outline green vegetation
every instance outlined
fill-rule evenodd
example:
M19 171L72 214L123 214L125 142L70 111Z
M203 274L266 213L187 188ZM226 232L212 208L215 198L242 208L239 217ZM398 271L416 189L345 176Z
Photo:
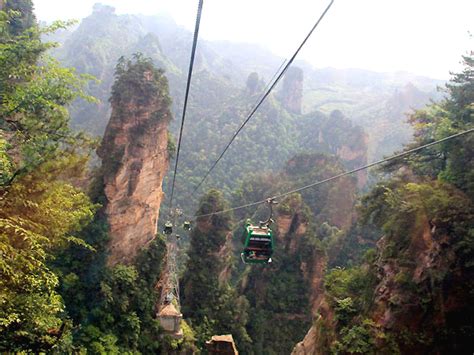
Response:
M473 237L474 203L472 187L474 156L474 138L470 135L457 140L453 140L433 147L386 165L383 170L392 173L391 178L378 184L361 200L360 211L362 223L378 228L385 234L376 251L370 251L366 256L365 264L348 269L334 269L326 277L325 282L328 297L331 301L336 321L335 340L330 347L334 353L404 353L416 349L423 352L462 353L469 351L474 329L470 320L474 314L472 291L472 280L474 249ZM446 99L414 113L410 118L415 130L415 140L407 149L439 139L472 127L474 110L472 103L474 99L473 53L464 57L465 70L455 76L446 86ZM378 320L382 311L386 321L393 325L389 328L382 328ZM448 299L458 305L453 308L447 306ZM397 170L404 165L404 170Z
M156 104L164 109L168 108L171 102L168 92L168 85L167 80L163 75L163 70L156 69L151 59L145 57L140 53L134 53L132 59L127 60L123 57L120 57L116 66L114 75L116 79L112 87L110 102L115 107L121 108L128 105L135 105L139 107L151 104L151 99L159 98L163 101ZM155 112L156 117L162 117L159 112Z
M40 35L65 25L58 23L40 31L35 24L30 1L8 2L0 16L0 106L0 255L0 350L18 352L44 352L67 343L70 332L64 312L65 306L63 300L57 291L58 275L51 269L50 264L56 254L72 243L85 251L89 247L77 234L92 218L97 207L75 184L85 169L88 154L93 146L91 140L82 133L72 132L68 126L69 115L65 107L77 97L89 98L81 91L86 79L76 76L72 70L59 67L56 62L44 54L51 45L40 42Z
M210 339L213 334L233 334L239 348L247 345L251 340L245 328L248 318L247 312L248 308L248 302L244 296L239 296L236 290L230 283L230 275L233 262L228 238L231 234L231 216L227 214L221 214L208 217L198 218L197 225L191 232L191 244L188 252L189 260L182 281L183 296L182 300L183 312L196 333L197 345L203 350L205 341ZM226 205L221 193L216 190L210 190L201 200L198 214L206 214L223 209Z
M170 119L170 90L178 113L184 80L186 32L164 33L162 38L146 31L165 25L141 18L115 15L111 7L96 4L93 15L82 23L61 51L39 39L68 24L59 22L43 29L37 27L30 0L9 0L0 14L0 352L10 353L151 354L201 351L211 335L232 333L241 354L288 354L312 325L316 331L318 347L325 354L466 353L472 351L474 308L474 139L472 135L444 143L385 165L380 173L386 176L360 199L356 217L357 181L353 176L285 197L275 209L275 252L271 265L249 267L238 260L242 242L242 221L249 216L256 222L267 217L266 207L198 218L189 236L187 257L181 280L184 340L166 337L155 317L158 283L165 259L166 241L160 234L128 265L107 266L108 224L103 210L106 205L102 175L116 170L121 151L93 174L88 171L89 159L98 143L87 134L70 129L68 107L72 108L76 126L88 127L93 134L103 133L109 97L116 110L137 110L155 100L151 120ZM243 66L230 74L227 59L215 55L210 44L204 43L190 102L178 184L177 203L189 212L196 207L198 216L227 208L226 196L236 205L252 202L341 173L367 162L367 139L393 149L413 130L416 136L406 150L472 127L474 116L474 54L464 56L465 69L445 85L446 98L410 115L411 128L403 127L395 133L369 137L345 115L359 118L372 134L376 115L384 114L390 128L399 123L405 105L426 100L426 94L409 85L388 98L390 89L379 82L385 98L359 84L348 89L347 83L325 84L324 73L313 73L303 107L306 114L290 113L282 103L282 93L270 96L207 183L222 190L210 190L197 202L189 199L190 193L259 95L265 84L261 73ZM80 72L95 74L102 82L62 67L45 53L50 50ZM351 94L341 102L334 102L334 89ZM175 142L169 132L167 150L171 157L175 154ZM304 73L297 69L289 74L299 81ZM148 129L145 123L133 133L142 134ZM244 73L249 74L246 83L236 80ZM105 144L100 149L105 156L111 149ZM91 179L88 194L83 190ZM290 81L282 89L291 90Z
M86 350L92 353L122 353L128 351L147 353L159 351L166 343L160 340L161 331L158 321L153 317L158 296L154 288L161 272L165 249L164 239L160 235L150 244L148 248L140 253L135 264L127 266L120 264L110 269L104 266L105 257L104 252L81 252L77 250L69 250L57 261L55 266L62 279L61 293L65 301L68 313L71 317L74 323L81 326L74 331L73 343L75 351ZM100 220L96 220L85 232L90 238L105 238L106 228ZM104 246L104 240L99 239L94 242ZM103 233L96 233L102 229Z
M171 339L160 339L162 331L154 315L157 298L155 287L160 275L165 249L164 240L159 236L138 256L134 265L117 265L112 268L106 267L107 224L100 206L104 204L102 173L98 171L88 197L78 186L83 186L88 159L97 143L82 132L74 132L69 127L69 114L66 107L79 97L85 100L94 101L82 90L90 77L76 75L73 70L62 68L44 53L55 45L41 42L40 37L66 25L60 22L41 30L37 28L31 10L31 2L10 1L0 15L0 63L0 169L0 333L0 350L9 352L110 353L157 353L171 347ZM140 91L140 99L147 100L145 93L159 90L164 101L156 103L159 108L166 109L170 104L166 79L147 59L136 55L133 61L119 60L114 99L124 101L131 95L119 85ZM137 72L150 73L151 80L145 78L141 81L133 74ZM193 342L192 330L187 327L185 342ZM128 85L126 81L134 81L136 85Z

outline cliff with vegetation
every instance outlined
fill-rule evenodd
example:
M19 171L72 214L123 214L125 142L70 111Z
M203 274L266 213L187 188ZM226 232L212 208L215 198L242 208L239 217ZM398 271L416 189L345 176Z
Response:
M210 176L202 190L213 187L221 189L228 198L245 177L255 172L257 165L260 170L279 171L288 159L298 153L318 151L339 155L350 168L393 151L409 140L412 130L406 122L405 112L425 104L433 94L438 81L406 74L387 74L358 70L316 69L301 61L286 73L283 79L239 136L232 148ZM189 197L194 188L249 112L283 60L257 45L200 40L194 72L185 133L177 182L181 187L176 192L177 201L190 215L198 206L198 196ZM77 67L79 72L92 73L102 80L100 84L89 84L90 92L100 99L99 106L80 102L73 110L74 124L100 136L105 128L108 116L106 102L113 80L113 67L120 56L140 51L152 59L156 65L164 69L170 84L170 94L173 99L172 111L176 116L180 114L186 81L187 59L193 35L166 16L141 16L117 15L108 7L96 6L92 14L81 22L80 26L65 37L63 46L54 52L61 62ZM337 133L316 132L318 126L339 127ZM335 143L338 153L330 147L332 139L339 139L346 144ZM171 122L170 131L175 134L179 129L178 122ZM364 186L367 178L362 172L359 177L359 187ZM404 101L401 109L393 103L398 101ZM404 90L410 81L414 89ZM340 117L333 117L333 111L340 111ZM165 179L164 191L168 192L168 185Z
M112 113L101 144L97 152L102 161L102 169L105 200L105 212L109 230L109 265L119 263L128 263L134 259L140 249L144 248L156 235L159 209L163 198L162 182L167 170L169 161L168 142L168 126L171 119L170 100L168 93L168 83L162 72L154 68L151 62L138 56L133 62L122 59L116 67L116 80L113 86L111 99Z
M99 150L104 163L94 178L87 176L91 185L87 195L80 187L85 185L84 173L95 142L83 133L74 132L69 127L68 111L62 106L78 96L88 98L81 89L86 79L74 76L73 71L61 68L43 56L40 68L35 65L36 55L49 47L35 37L11 36L8 44L17 48L0 54L22 53L24 57L9 61L12 65L0 79L8 85L2 86L2 121L0 146L2 207L0 216L1 248L8 257L1 259L0 316L1 320L0 347L1 351L79 353L123 353L128 351L146 353L166 352L176 346L171 340L162 338L162 331L155 317L158 296L155 289L162 267L165 251L164 239L156 234L157 206L149 215L150 195L158 201L161 196L159 188L167 163L167 125L170 117L168 91L165 78L147 59L137 56L131 60L122 60L117 67L112 103L115 107L111 125ZM139 211L147 220L136 222L150 229L133 241L133 247L114 251L111 247L116 242L109 205L113 206L117 195L123 197L120 208L129 207L121 217L125 220L128 211ZM112 194L115 180L126 185L125 194ZM21 82L9 80L12 73L24 73ZM147 158L140 169L133 169L143 156ZM154 184L158 191L149 191L143 183ZM117 171L127 175L125 179L114 176ZM183 344L191 337L192 331L187 331ZM156 142L154 134L163 138ZM18 107L13 114L10 107Z
M379 183L360 201L360 223L380 231L380 237L375 247L367 252L363 262L355 266L330 270L324 278L324 296L327 307L317 307L313 325L303 341L295 347L293 354L315 354L331 352L343 354L354 353L374 354L379 353L423 354L428 353L469 353L472 349L473 324L472 276L474 203L472 187L474 155L472 134L425 150L417 154L386 165L383 170L390 175L390 179ZM474 58L471 54L464 57L465 71L455 75L445 90L447 98L413 114L410 119L416 130L416 139L411 146L420 145L472 127L474 94L473 77Z
M181 236L177 255L183 317L183 340L167 336L156 317L160 283L166 257L166 239L157 230L158 212L163 215L166 171L174 149L171 131L178 129L171 117L181 106L192 35L165 17L116 15L112 7L100 5L74 31L61 33L62 49L41 40L65 24L38 29L30 0L0 1L0 353L178 354L205 351L207 341L231 337L242 354L450 354L471 353L474 334L473 260L474 256L474 135L465 135L383 165L370 175L348 176L280 197L273 213L274 253L269 265L248 265L240 262L245 219L250 218L255 223L268 217L268 208L261 204L216 214L212 213L262 200L351 170L399 147L414 132L413 141L402 149L409 149L474 127L474 54L464 56L464 71L455 75L444 90L444 99L410 115L408 125L402 125L405 111L428 100L435 81L410 75L387 75L358 70L313 69L302 61L269 96L205 184L214 188L190 198L191 192L255 103L281 60L255 45L200 41L177 179L176 205L197 216L189 233L174 227ZM62 67L47 55L48 50L83 73L95 74L102 82ZM105 132L101 144L85 133L71 129L70 107L75 128L82 127L97 136ZM102 161L89 162L95 150ZM138 50L144 53L122 58Z
M192 336L192 331L186 326L184 339L179 344L165 337L158 321L155 317L159 295L156 288L163 270L166 251L165 239L157 232L158 214L163 194L161 190L162 180L167 168L169 151L167 127L171 118L167 81L161 70L155 68L150 59L138 54L129 59L120 58L115 71L115 80L111 97L112 115L98 152L102 160L102 165L91 181L89 195L100 209L79 236L90 248L85 250L72 247L59 254L52 265L60 276L60 293L65 302L68 322L76 329L72 332L72 350L81 352L120 353L130 351L140 353L170 352L174 349L186 347Z
M186 269L181 280L182 300L182 309L185 317L196 333L197 345L201 350L205 350L205 342L211 339L214 334L232 334L237 343L238 349L251 341L245 327L248 320L248 303L245 296L238 294L230 277L234 267L232 235L232 216L228 214L219 214L206 217L198 217L196 226L191 232L190 236L189 259L186 265ZM210 189L201 199L197 214L207 214L225 209L227 204L220 191Z
M290 112L298 114L301 114L302 110L303 87L304 75L303 70L298 67L290 67L285 74L281 90L279 93L280 99L284 107Z

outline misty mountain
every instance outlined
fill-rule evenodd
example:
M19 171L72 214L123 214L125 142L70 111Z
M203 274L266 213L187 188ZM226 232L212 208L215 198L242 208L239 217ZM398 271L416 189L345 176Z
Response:
M406 112L423 106L432 98L440 97L435 90L440 81L405 73L379 73L357 69L315 68L303 61L297 61L292 68L302 68L301 83L292 89L280 83L242 133L209 180L209 186L217 186L230 193L242 179L258 167L258 171L279 169L293 155L307 150L308 145L301 145L307 130L302 130L296 122L315 112L328 116L336 109L355 126L359 126L368 133L368 160L376 159L395 151L410 139L411 129L406 123ZM77 68L78 72L92 74L101 81L90 84L89 91L100 100L99 105L80 102L73 107L72 119L74 126L102 136L110 114L109 99L115 65L120 57L139 52L153 59L156 65L164 69L170 85L174 116L180 117L189 61L192 33L167 16L117 15L112 7L96 4L91 15L84 19L77 28L61 36L62 46L52 53L65 65ZM284 60L259 45L224 41L208 41L200 39L197 50L182 150L178 180L188 195L243 120L267 84ZM180 119L175 119L170 126L176 137ZM250 74L258 81L251 90L247 87ZM302 98L290 104L288 100L290 96ZM256 149L262 153L255 156ZM289 90L302 92L284 92Z

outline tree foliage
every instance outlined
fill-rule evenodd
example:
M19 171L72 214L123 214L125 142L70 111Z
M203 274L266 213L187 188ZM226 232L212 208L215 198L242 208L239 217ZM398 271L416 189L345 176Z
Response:
M162 271L166 247L165 239L160 234L141 251L132 264L107 266L109 234L105 209L107 202L104 191L104 174L109 174L116 161L112 158L98 170L90 188L90 194L94 201L103 204L103 208L95 214L94 219L80 234L95 250L82 250L73 245L58 257L54 266L62 282L60 290L65 301L67 313L78 328L73 333L73 350L97 353L154 353L185 348L192 339L192 331L188 332L187 341L179 343L168 337L163 337L163 332L155 315L159 297L156 287ZM140 110L143 104L150 104L149 100L157 98L154 104L156 117L150 117L150 121L161 117L158 111L166 112L169 116L169 99L167 82L161 71L156 69L149 59L137 54L130 60L121 58L117 66L114 90L111 99L115 109L119 110L133 106L130 110ZM109 155L110 149L106 144L114 141L105 139L100 152ZM162 95L155 96L158 89Z
M182 280L183 297L182 298L183 312L189 319L193 328L196 332L198 344L203 349L205 341L210 339L211 335L231 333L235 337L237 344L242 346L250 340L245 328L248 319L247 313L248 303L244 296L239 296L236 289L230 283L229 275L232 259L229 248L228 236L231 235L231 216L227 214L219 214L208 217L198 217L197 226L191 231L191 242L188 254L189 259L185 273ZM201 198L198 214L205 214L224 209L226 204L221 192L215 190L211 190Z
M76 185L85 168L92 141L81 133L74 133L68 128L69 115L65 106L78 96L84 96L82 89L85 78L77 77L72 70L59 67L56 62L48 58L44 53L51 45L40 42L40 35L64 25L59 23L40 31L35 24L31 1L8 1L0 16L0 120L0 338L0 349L4 351L44 352L67 342L68 332L63 300L57 291L58 277L49 266L57 252L72 243L87 249L87 245L77 234L92 218L96 207Z
M474 224L473 166L474 162L473 135L468 135L429 148L385 165L384 171L390 173L388 180L380 182L361 201L359 210L361 223L380 229L384 235L376 250L368 253L365 265L344 270L338 269L331 271L326 277L326 287L337 320L336 339L332 346L334 353L372 353L387 352L391 353L420 352L459 353L468 352L474 331L471 320L473 314L472 282L474 249L473 238ZM463 58L465 67L461 73L455 74L445 88L446 98L414 113L409 119L415 130L414 141L406 150L471 128L474 121L472 102L474 98L473 52ZM383 311L393 325L388 329L381 328L376 314ZM449 308L447 299L457 304L456 308ZM361 283L356 281L367 279Z

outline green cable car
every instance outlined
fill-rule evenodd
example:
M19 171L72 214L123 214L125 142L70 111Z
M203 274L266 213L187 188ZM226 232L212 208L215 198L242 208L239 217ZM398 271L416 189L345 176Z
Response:
M163 233L166 235L171 235L173 231L173 225L171 221L167 221L164 226Z
M271 263L274 245L273 233L269 226L274 221L272 220L273 210L272 205L276 203L273 198L268 198L266 202L270 210L270 214L267 220L263 222L260 222L259 226L253 226L248 218L245 225L245 236L244 249L241 254L242 262L250 264L264 264Z
M241 257L244 263L249 264L266 264L272 262L272 258L274 243L272 230L269 228L268 224L262 223L258 226L252 225L248 219L245 226L246 237L243 252L241 253Z
M183 225L183 229L187 231L190 231L191 229L191 222L189 221L184 221Z

